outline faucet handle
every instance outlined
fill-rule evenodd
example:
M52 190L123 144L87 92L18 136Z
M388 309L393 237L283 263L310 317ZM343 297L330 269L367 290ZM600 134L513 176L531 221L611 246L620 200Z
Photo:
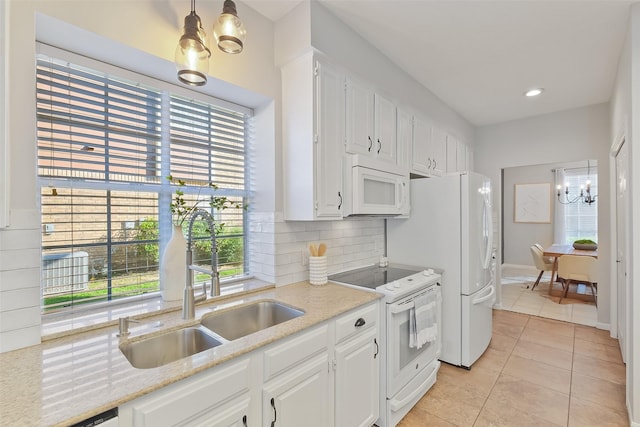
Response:
M137 320L131 319L127 316L125 317L120 317L119 320L119 331L117 335L117 337L125 337L129 335L130 333L128 329L129 327L129 323L141 323L141 322Z

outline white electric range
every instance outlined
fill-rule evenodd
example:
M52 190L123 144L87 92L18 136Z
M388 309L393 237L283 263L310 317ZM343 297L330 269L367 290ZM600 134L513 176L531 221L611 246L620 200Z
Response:
M381 344L383 349L381 358L380 417L376 423L380 427L394 426L400 421L435 382L440 363L438 359L441 351L441 273L430 269L394 264L383 267L374 265L330 275L329 280L352 287L369 289L383 294L386 308L381 320ZM418 348L409 345L409 326L411 310L414 306L413 301L416 297L432 292L437 294L437 308L438 330L437 339Z

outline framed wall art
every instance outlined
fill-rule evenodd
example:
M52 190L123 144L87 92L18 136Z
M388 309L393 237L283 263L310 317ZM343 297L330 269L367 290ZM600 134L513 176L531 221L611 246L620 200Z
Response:
M550 183L540 183L538 184L515 184L514 211L514 222L519 223L551 223L551 187Z

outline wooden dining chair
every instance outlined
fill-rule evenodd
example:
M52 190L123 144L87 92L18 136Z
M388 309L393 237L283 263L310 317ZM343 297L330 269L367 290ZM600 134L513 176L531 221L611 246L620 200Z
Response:
M563 292L560 298L559 303L566 297L571 284L581 284L590 285L596 306L597 308L597 295L596 258L589 256L564 255L558 258L558 275L563 287Z
M540 281L542 276L545 271L553 271L554 263L553 261L549 261L548 258L543 256L543 251L537 244L533 244L530 248L534 261L536 267L540 272L536 280L531 289L533 291ZM552 276L550 282L550 286L553 286L554 277L552 272Z

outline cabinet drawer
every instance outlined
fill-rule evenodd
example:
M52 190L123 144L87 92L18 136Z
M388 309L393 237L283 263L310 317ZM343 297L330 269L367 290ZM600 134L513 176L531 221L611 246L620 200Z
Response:
M378 302L356 310L343 316L336 320L336 342L340 342L345 339L361 331L378 324L379 316L379 303Z
M277 345L269 349L264 352L264 380L266 381L276 376L295 364L312 356L315 354L327 349L328 343L328 325L323 325L313 330L289 339L285 342Z
M218 405L225 401L248 391L250 386L250 359L244 359L230 365L217 368L213 372L184 380L160 390L150 395L131 402L132 426L146 426L175 425Z

